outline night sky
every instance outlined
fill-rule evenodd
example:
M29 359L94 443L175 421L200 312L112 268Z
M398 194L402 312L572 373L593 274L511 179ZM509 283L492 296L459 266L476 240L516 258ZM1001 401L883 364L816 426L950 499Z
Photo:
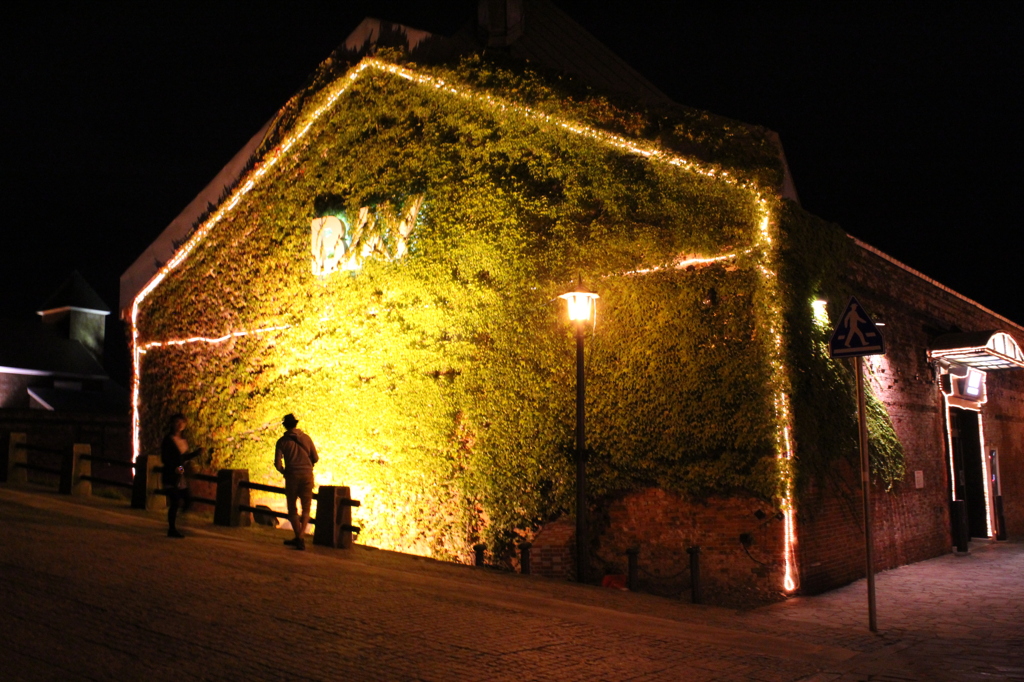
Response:
M603 3L556 0L556 4L677 102L771 128L780 134L802 203L810 211L1001 314L1024 323L1018 263L1024 252L1020 199L1023 192L1022 4L766 3L673 3L633 0L612 11ZM113 309L117 304L120 275L366 15L448 35L475 15L475 1L438 2L223 3L33 4L5 14L0 28L3 206L0 259L0 318L28 318L73 269L79 269ZM126 379L127 355L122 343L112 343L107 362L114 378ZM123 336L118 322L108 327L108 339Z

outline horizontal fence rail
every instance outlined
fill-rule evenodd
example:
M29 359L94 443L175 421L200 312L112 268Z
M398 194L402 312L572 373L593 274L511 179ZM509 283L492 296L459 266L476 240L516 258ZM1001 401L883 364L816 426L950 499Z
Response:
M66 449L33 445L26 442L27 434L11 433L6 460L0 468L0 482L28 483L27 471L36 471L59 477L58 489L61 494L87 496L92 494L92 483L132 489L131 507L138 509L156 510L166 506L167 489L162 482L163 467L160 457L149 455L132 462L92 454L90 444L74 444ZM286 495L285 487L249 481L248 469L222 469L213 474L185 472L186 479L216 485L216 498L189 496L191 501L214 506L214 524L228 526L249 526L254 513L289 520L287 513L250 505L250 491ZM353 534L358 534L361 529L352 523L352 508L361 506L361 501L351 499L349 487L324 485L312 496L317 502L317 516L309 520L314 526L313 544L344 548L351 547ZM129 469L133 471L132 483L92 475L92 463ZM60 464L55 467L28 461L28 452L59 456Z

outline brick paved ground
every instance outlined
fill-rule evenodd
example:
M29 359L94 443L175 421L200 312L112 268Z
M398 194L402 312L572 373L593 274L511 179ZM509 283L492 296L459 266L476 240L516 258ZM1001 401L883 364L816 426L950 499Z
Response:
M40 491L0 487L0 680L90 679L547 680L961 680L1024 679L1024 544L982 545L966 557L948 556L881 574L878 579L880 636L867 633L863 582L820 597L800 598L749 612L697 606L659 598L447 564L358 547L348 552L315 547L303 554L282 547L283 533L266 529L218 529L201 516L186 517L186 540L167 539L159 515L128 510L123 504L95 498L84 502Z

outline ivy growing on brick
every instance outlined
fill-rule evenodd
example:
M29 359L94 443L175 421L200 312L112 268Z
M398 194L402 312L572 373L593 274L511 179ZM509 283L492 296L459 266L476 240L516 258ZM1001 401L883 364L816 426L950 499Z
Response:
M793 382L801 469L812 471L848 443L850 425L841 419L838 432L814 431L821 395L841 406L848 375L817 353L818 332L809 325L809 292L839 285L829 279L843 260L839 239L797 209L773 198L782 179L777 152L764 131L689 110L632 110L578 86L473 58L453 64L417 68L470 91L517 102L592 127L681 151L737 179L734 183L637 156L507 107L487 105L378 71L367 70L141 305L138 328L143 342L246 333L217 343L199 342L150 348L142 362L143 450L155 450L165 416L180 409L189 412L199 440L215 442L220 466L249 468L255 480L275 480L272 452L282 414L294 411L323 452L319 483L351 484L364 503L357 514L365 542L448 558L467 558L474 541L485 540L500 552L518 536L573 509L574 345L557 297L579 278L601 295L596 327L588 340L588 433L593 498L653 485L691 496L739 493L769 499L779 494L776 396ZM310 222L324 215L400 206L421 193L425 197L406 257L395 262L369 257L358 272L315 277L310 268ZM307 124L342 66L331 61L285 109L264 154L293 129ZM784 245L780 257L766 247L751 187L763 187ZM795 341L778 357L776 337L784 320ZM720 261L680 266L681 255L730 256ZM780 284L762 274L783 263ZM895 461L898 441L885 447ZM796 371L777 372L781 360Z

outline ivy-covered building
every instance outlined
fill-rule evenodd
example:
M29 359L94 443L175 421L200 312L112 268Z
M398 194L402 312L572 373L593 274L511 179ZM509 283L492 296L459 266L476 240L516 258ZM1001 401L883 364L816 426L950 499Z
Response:
M864 574L856 470L857 438L851 368L828 358L824 342L851 292L884 322L890 355L870 363L869 417L880 569L951 551L951 508L979 538L999 530L995 448L1002 462L1007 528L1024 533L1024 511L1008 491L1024 488L1020 446L1024 381L1005 369L1024 366L1017 344L1023 329L866 246L800 208L778 139L771 131L675 104L548 2L482 3L478 22L450 39L367 19L122 277L121 306L133 347L133 422L135 456L157 452L166 416L183 410L200 441L216 444L217 467L248 468L254 480L277 482L272 453L283 413L294 412L323 452L317 483L352 486L362 543L466 562L475 543L487 542L490 561L515 566L515 543L533 540L536 570L568 575L572 542L575 348L558 296L581 280L600 295L597 320L587 337L587 406L593 575L625 572L626 550L637 546L644 588L669 593L686 588L686 548L700 545L709 598L726 601L829 588ZM988 378L987 398L960 388L978 385Z

